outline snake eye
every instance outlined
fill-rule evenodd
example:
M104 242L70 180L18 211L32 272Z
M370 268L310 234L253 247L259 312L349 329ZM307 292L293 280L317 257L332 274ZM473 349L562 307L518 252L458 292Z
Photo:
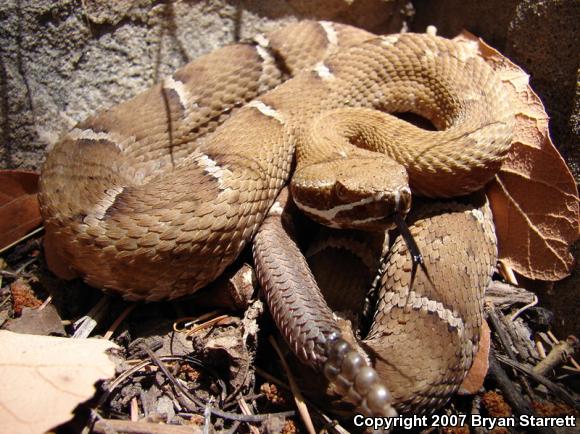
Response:
M334 186L334 191L337 198L341 200L346 200L348 197L348 190L342 183L337 181Z

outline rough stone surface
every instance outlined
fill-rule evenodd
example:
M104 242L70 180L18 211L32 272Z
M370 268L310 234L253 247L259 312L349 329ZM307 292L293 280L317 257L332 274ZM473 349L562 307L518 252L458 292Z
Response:
M406 20L413 10L404 0L328 0L316 2L301 0L271 0L266 2L257 0L171 1L127 0L10 0L0 4L0 168L40 168L46 146L53 144L68 130L88 115L127 99L150 86L197 56L229 43L249 38L260 32L266 32L289 22L308 18L342 21L375 31L396 32L407 27Z

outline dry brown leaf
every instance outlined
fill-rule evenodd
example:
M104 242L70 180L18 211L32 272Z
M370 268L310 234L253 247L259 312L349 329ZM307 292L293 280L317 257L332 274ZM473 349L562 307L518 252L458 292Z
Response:
M100 339L75 339L19 334L0 329L0 415L0 424L2 431L15 434L24 433L44 433L53 427L71 419L74 408L95 394L94 382L112 377L115 372L115 365L104 352L108 349L118 347L112 342Z
M33 172L14 170L2 170L0 173L0 249L16 241L38 226L41 222L41 216L37 197L38 187L38 174Z
M572 174L550 139L548 128L548 118L540 99L529 86L529 76L515 64L472 34L466 32L455 38L480 55L499 75L510 97L516 118L516 129L511 150L499 173L486 189L493 212L499 244L499 259L506 265L527 278L553 281L561 279L570 274L574 262L569 248L579 235L579 215L578 190Z
M461 395L469 395L476 394L482 387L489 368L490 338L490 330L487 321L483 320L482 327L480 333L480 339L478 351L474 358L472 365L462 383L458 392Z

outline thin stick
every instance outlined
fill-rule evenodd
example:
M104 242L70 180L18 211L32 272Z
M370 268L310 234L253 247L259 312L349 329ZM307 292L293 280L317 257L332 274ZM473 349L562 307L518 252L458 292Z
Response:
M546 358L546 351L544 347L544 344L539 340L537 340L536 343L536 347L539 354L542 359Z
M188 337L194 334L199 331L209 327L220 322L225 319L229 318L230 316L224 314L207 321L194 327L188 331L187 330L186 336Z
M193 425L174 425L154 423L144 422L135 422L124 420L100 419L95 424L93 429L96 433L103 434L109 434L112 432L121 432L131 434L200 434L202 431L200 427Z
M210 407L211 413L215 416L230 420L238 420L244 422L261 422L270 417L287 417L296 414L293 411L260 415L244 415L226 412L216 409ZM191 395L187 389L171 374L167 368L153 353L149 348L145 347L145 350L153 361L161 370L165 375L177 388L186 398L200 407L205 409L206 405L198 399Z
M130 421L135 422L139 420L139 408L137 398L136 396L131 399L130 406Z
M49 295L47 298L37 310L40 311L44 309L51 303L52 299L52 295Z
M173 330L176 332L186 332L186 328L189 323L194 324L204 320L220 313L221 313L221 310L212 310L214 311L207 312L203 314L196 317L189 317L181 318L177 320L173 323ZM183 324L183 328L179 328L179 324Z
M513 321L522 313L529 308L534 306L537 305L538 301L538 298L535 294L534 297L532 301L528 304L527 304L514 313L510 318L511 321Z
M534 373L545 376L549 372L565 362L573 355L578 345L578 340L575 336L571 335L567 339L556 344L545 358L532 368Z
M511 267L508 266L504 261L500 260L498 260L500 266L499 268L500 273L506 280L509 283L515 286L519 286L517 279Z
M138 304L134 302L134 303L129 304L123 311L116 319L106 332L103 337L103 339L108 340L111 338L115 331L125 318L134 310L137 305Z
M23 241L41 232L45 228L42 226L25 235L19 239L8 245L0 249L0 254L1 254L18 244Z
M258 367L255 367L255 372L270 382L271 382L289 391L291 391L291 390L290 386L274 376Z
M496 358L502 363L506 364L527 375L539 383L544 385L566 403L572 407L580 410L580 403L575 400L564 388L541 375L534 373L532 368L517 362L499 354L496 354Z
M307 430L311 434L316 434L310 415L303 396L299 388L294 379L292 374L280 349L271 335L267 338L277 353L281 363L287 375L288 379L294 398L297 407Z
M242 411L243 414L248 415L253 414L251 410L243 397L239 397L237 400L239 406ZM259 430L256 426L252 425L248 425L250 430L253 434L260 434Z

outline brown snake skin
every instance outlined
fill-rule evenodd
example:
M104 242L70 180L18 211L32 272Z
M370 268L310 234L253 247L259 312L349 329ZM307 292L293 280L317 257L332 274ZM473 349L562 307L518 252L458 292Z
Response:
M361 350L369 354L372 364L392 394L395 407L401 412L425 413L433 411L445 403L457 389L471 365L473 357L477 351L483 314L483 296L495 267L497 256L496 238L489 205L477 195L468 202L428 202L415 205L408 218L410 229L424 257L434 286L430 284L423 273L419 273L409 296L409 286L411 262L407 247L401 237L396 238L389 250L378 290L378 301L370 330L361 344ZM333 310L348 313L356 308L360 312L382 253L382 238L373 241L373 234L323 231L313 242L307 253L309 264L324 295ZM458 227L470 233L469 237L461 236ZM335 266L330 269L329 260Z
M300 22L256 39L254 43L229 46L197 59L139 96L80 123L50 151L42 171L40 198L46 231L46 245L88 283L133 300L159 300L191 294L220 275L257 231L282 187L289 182L294 155L298 166L292 182L293 197L302 212L329 226L382 230L392 227L392 215L409 211L411 195L407 181L416 194L445 197L469 193L482 187L496 173L510 145L513 117L499 82L484 62L456 43L430 35L404 34L377 38L363 31L339 24ZM368 392L364 386L351 388L363 362L339 339L329 339L333 327L314 317L298 333L293 327L285 332L306 336L320 326L331 345L315 345L304 352L314 354L309 360L320 359L328 377L348 379L344 389ZM440 132L425 131L371 108L394 112L411 111L430 119ZM393 414L384 391L369 411L373 414ZM272 304L290 317L306 315L305 309L289 313L283 304ZM384 338L374 328L368 342L369 348ZM404 291L404 277L393 281L395 291ZM389 323L388 314L376 317L377 324ZM449 282L433 276L444 291ZM472 232L460 231L467 238Z

